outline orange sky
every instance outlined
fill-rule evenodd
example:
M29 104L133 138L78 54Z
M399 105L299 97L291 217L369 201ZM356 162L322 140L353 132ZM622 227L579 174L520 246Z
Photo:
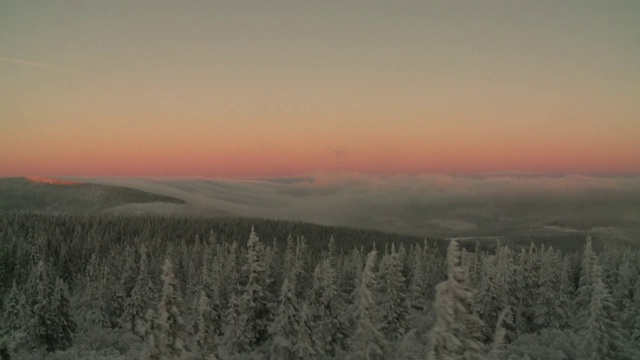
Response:
M240 177L289 175L317 171L345 171L387 173L419 173L428 172L466 174L503 171L554 173L640 174L640 46L637 2L608 4L595 1L567 1L560 4L485 2L396 3L376 1L322 4L283 2L269 7L259 2L177 6L171 1L77 4L48 3L37 7L21 1L2 2L0 9L0 176L119 176L209 176Z

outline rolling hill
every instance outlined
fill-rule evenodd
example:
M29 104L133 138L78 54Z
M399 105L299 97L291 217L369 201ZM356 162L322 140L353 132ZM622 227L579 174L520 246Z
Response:
M116 212L120 213L133 212L128 210L145 205L146 213L169 207L174 208L183 206L184 201L179 199L124 187L88 183L47 178L22 177L18 178L0 178L0 211L6 211L11 212L16 211L54 213L101 213Z

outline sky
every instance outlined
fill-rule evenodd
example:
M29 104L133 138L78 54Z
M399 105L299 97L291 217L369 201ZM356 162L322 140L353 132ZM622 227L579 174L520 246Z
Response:
M388 174L417 174L430 173L464 175L509 172L549 174L640 175L640 3L636 1L374 1L35 1L5 0L0 2L0 176L133 176L274 177L317 172L346 172Z

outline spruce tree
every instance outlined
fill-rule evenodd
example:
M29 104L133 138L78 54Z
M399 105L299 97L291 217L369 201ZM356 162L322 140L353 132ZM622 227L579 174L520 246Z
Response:
M564 307L565 303L559 284L561 277L561 263L557 254L551 250L549 250L541 254L541 266L538 279L539 285L537 289L537 297L534 306L534 322L539 329L546 328L554 328L559 329L563 327L567 318Z
M265 343L268 339L268 326L272 319L272 307L270 295L266 290L271 280L265 277L266 269L266 265L263 258L265 249L252 227L252 229L247 246L247 262L243 268L243 270L247 277L247 283L243 290L243 293L240 299L242 313L247 316L246 328L247 336L250 341L250 346L254 348Z
M283 283L280 297L280 301L276 317L269 329L272 337L271 353L274 358L286 360L297 359L294 351L297 335L297 318L299 310L289 279L285 279Z
M332 266L332 262L330 258L325 258L316 268L313 275L313 285L310 298L311 310L313 317L313 324L315 339L319 354L324 354L333 357L343 353L348 346L347 341L349 334L348 324L343 318L342 313L344 306L343 300L339 293L336 282L338 277L336 271Z
M199 297L199 304L196 322L196 332L195 336L196 348L195 354L197 358L205 360L213 360L217 359L218 325L217 326L218 319L215 312L205 291L201 291Z
M612 295L615 301L616 307L621 311L623 311L631 305L634 297L634 285L638 276L638 272L631 258L631 251L628 249L623 252L620 262L617 268L617 280L615 286L612 291Z
M395 342L401 339L408 330L408 310L405 279L402 273L402 264L393 244L392 243L391 252L383 256L378 273L379 275L376 285L376 295L379 313L380 325L380 329L389 342Z
M180 293L180 286L174 274L172 262L168 258L164 261L162 276L163 285L162 290L162 297L158 307L155 326L159 335L158 347L160 355L166 358L179 358L187 353L186 342L188 335L188 330L182 316L183 312L183 306L182 297Z
M428 286L425 261L424 257L420 249L419 245L416 245L417 249L414 250L413 265L409 296L409 301L413 309L420 311L426 311L428 302L429 303L427 286Z
M352 304L354 299L349 297L348 295L352 295L359 284L359 280L361 276L363 264L362 259L362 254L360 250L354 247L343 259L339 278L338 285L341 294L345 294L345 302Z
M206 245L208 249L205 254L200 275L200 285L199 295L194 305L196 321L201 318L202 312L204 310L202 301L206 300L207 303L206 312L212 316L211 322L212 330L216 336L222 335L222 317L221 292L220 288L221 284L221 271L220 264L212 261L212 257L210 249L210 245Z
M483 324L479 317L473 312L473 293L469 287L466 271L459 264L460 253L456 240L451 240L447 254L448 275L446 280L437 285L434 307L436 322L430 333L428 360L450 360L454 359L475 360L485 359L485 346L482 341L481 331Z
M539 282L538 277L539 273L538 258L536 248L532 242L528 251L523 248L517 257L514 269L514 280L512 293L514 297L513 303L514 327L519 334L530 332L536 330L533 324L534 318L534 314L535 300L537 296L536 290Z
M26 300L23 293L18 288L14 280L11 288L10 288L4 303L3 312L0 318L0 344L5 344L6 350L8 352L12 351L24 339L29 313L26 307Z
M574 310L571 303L575 290L575 283L571 277L571 261L569 257L565 256L562 260L559 282L558 296L560 297L560 305L564 314L565 314L566 318L564 322L563 327L570 323L571 318L574 314L575 308Z
M146 333L146 313L150 306L153 295L153 285L148 270L147 248L143 245L140 249L140 256L136 279L129 298L125 302L122 323L131 330L133 334L144 337Z
M306 302L299 311L297 315L297 320L295 326L296 334L297 334L293 350L296 357L301 360L314 359L317 357L316 345L312 333L312 326L311 321L312 315Z
M0 319L0 336L5 335L10 335L15 334L24 330L25 320L28 315L26 307L26 301L23 294L19 290L14 280L5 299L2 316Z
M598 257L593 250L591 237L587 236L580 267L579 285L576 292L573 303L573 307L579 311L587 308L591 302L594 289L593 288L594 281L593 276L593 271L595 266L598 262ZM574 316L572 326L577 329L584 325L584 319L582 319L584 312L579 312Z
M52 327L53 322L51 320L53 315L50 303L53 293L53 289L47 267L41 259L34 270L32 278L36 283L36 297L32 303L30 324L29 325L29 331L38 345L44 346L49 352L56 350L54 331Z
M581 308L585 306L589 303L589 299L591 292L591 287L593 283L593 276L592 272L594 267L598 260L597 254L593 250L591 237L587 236L581 264L581 268L577 298L577 307Z
M372 295L372 292L376 285L376 281L374 268L376 263L377 251L373 249L368 255L361 277L361 281L354 294L355 304L355 329L351 339L351 348L350 359L367 360L373 360L384 359L387 345L383 335L380 331L379 324L376 323L376 318L377 308Z
M304 298L312 283L310 271L309 269L310 259L307 242L305 238L302 236L297 239L296 246L295 263L294 274L295 272L294 282L292 283L296 297L300 299Z
M88 331L97 326L102 327L110 327L107 311L107 291L109 290L108 283L108 270L105 265L98 258L97 254L93 253L85 271L84 284L84 290L80 302L80 311L82 319L81 327L84 331Z
M145 320L141 323L145 324L144 331L144 347L141 354L142 360L163 360L167 358L162 353L162 335L157 325L155 313L152 309L148 309L145 315Z
M286 242L286 246L283 257L283 277L289 281L289 286L295 286L295 279L297 275L295 271L296 265L296 251L293 237L289 234Z
M628 343L631 344L632 350L636 356L636 358L640 358L640 276L635 281L633 300L625 312L626 326L629 339Z
M50 304L51 308L50 312L51 316L49 323L51 327L51 337L50 339L52 343L48 345L47 350L49 351L66 349L72 345L72 337L76 330L76 324L72 318L70 311L70 306L67 294L66 293L66 286L61 278L57 278L55 284L54 290Z
M582 330L582 335L585 341L585 349L587 349L588 360L623 359L624 353L624 341L621 332L620 326L615 317L615 309L612 298L602 278L602 269L600 265L595 263L589 272L590 276L591 284L585 283L584 288L590 288L591 292L591 298L587 307L583 312L581 316Z
M247 319L247 314L243 313L243 308L240 297L233 293L229 302L227 311L225 313L225 318L224 343L230 355L239 355L251 351L252 338L249 338Z
M492 360L498 360L502 359L506 352L507 331L505 327L505 320L511 316L509 308L505 308L500 314L496 323L488 357Z
M232 296L236 294L239 289L238 248L235 239L230 245L226 244L224 246L218 243L216 254L214 258L214 263L217 269L219 269L219 276L218 287L220 294L219 296L221 308L227 309Z

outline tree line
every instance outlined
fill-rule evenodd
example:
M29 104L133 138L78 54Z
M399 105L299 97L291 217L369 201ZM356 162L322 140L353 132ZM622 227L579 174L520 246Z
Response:
M1 291L0 346L2 356L20 359L56 358L185 359L626 359L640 359L640 253L631 250L609 249L597 253L588 237L581 252L566 253L534 244L518 250L500 244L493 250L461 248L455 239L446 243L380 235L373 241L354 245L354 241L323 233L325 240L285 234L283 240L262 240L260 223L251 229L250 219L228 221L246 231L243 236L210 230L207 236L192 233L199 220L128 217L111 218L24 214L1 214L0 224L0 281ZM182 227L191 238L172 236Z

